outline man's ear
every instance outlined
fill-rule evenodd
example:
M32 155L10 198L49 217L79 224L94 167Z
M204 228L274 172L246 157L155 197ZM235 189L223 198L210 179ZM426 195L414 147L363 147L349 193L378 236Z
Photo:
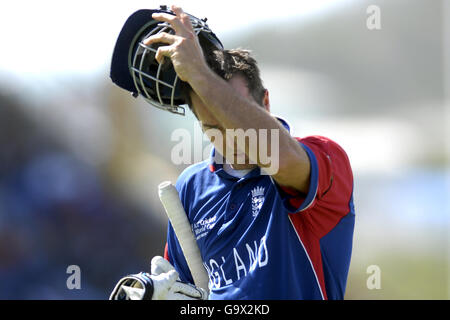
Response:
M269 93L267 89L265 89L264 94L263 101L263 105L265 109L269 112L270 112L270 106Z

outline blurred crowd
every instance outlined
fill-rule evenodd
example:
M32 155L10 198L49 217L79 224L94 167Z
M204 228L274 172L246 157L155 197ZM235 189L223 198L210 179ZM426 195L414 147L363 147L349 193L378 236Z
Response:
M19 99L0 94L0 299L105 299L119 277L148 268L149 260L155 253L162 254L163 248L159 248L164 230L155 231L150 228L155 222L148 212L144 212L124 197L112 181L99 170L81 161L43 127L35 124L24 112ZM81 290L68 290L65 282L69 276L66 272L68 265L79 265L81 272Z

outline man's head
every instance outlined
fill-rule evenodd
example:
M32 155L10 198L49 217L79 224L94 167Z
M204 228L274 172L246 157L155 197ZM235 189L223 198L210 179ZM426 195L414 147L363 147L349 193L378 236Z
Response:
M218 75L229 83L230 86L239 94L247 99L255 101L258 106L270 112L268 92L263 86L259 69L255 60L250 54L248 50L234 49L236 50L225 50L215 51L206 56L206 60L211 69ZM248 157L245 153L237 151L236 141L233 139L227 139L226 129L221 126L211 111L203 103L199 96L193 90L189 88L187 92L188 96L187 100L190 108L198 119L203 130L210 138L218 150L227 160L232 162L235 169L243 169L253 167L249 163ZM216 140L218 136L222 137L220 142ZM243 164L237 158L244 159ZM217 131L221 131L219 135ZM231 156L230 152L234 153Z
M268 92L264 87L260 76L260 72L256 61L251 55L249 50L239 49L233 49L229 50L218 50L207 52L204 51L206 62L213 71L222 78L230 83L235 89L239 87L239 85L245 85L246 89L242 88L242 93L253 99L257 104L269 111L268 98L267 100ZM188 86L184 88L186 99L190 108L198 118L195 108L192 101L192 97L193 93L191 88ZM235 80L231 81L229 80L239 78L244 81L235 82Z
M209 65L214 72L227 81L238 75L242 76L246 81L249 92L253 98L259 105L263 106L263 101L266 89L264 87L260 76L260 72L255 59L250 55L250 51L241 49L234 49L232 50L218 50L214 51L206 58Z

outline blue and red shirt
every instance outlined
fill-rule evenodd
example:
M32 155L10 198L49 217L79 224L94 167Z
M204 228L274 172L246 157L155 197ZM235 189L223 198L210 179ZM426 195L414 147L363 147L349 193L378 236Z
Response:
M223 165L215 162L215 152L213 148L211 159L193 165L184 170L177 180L176 186L201 252L202 257L210 278L210 299L234 300L239 299L343 299L351 257L355 215L353 203L353 177L349 160L345 152L338 144L327 138L319 136L311 136L303 138L296 138L306 151L311 163L310 185L307 195L278 185L269 175L262 175L258 167L241 178L232 177L223 169ZM194 282L172 227L169 222L165 256L175 267L183 281Z

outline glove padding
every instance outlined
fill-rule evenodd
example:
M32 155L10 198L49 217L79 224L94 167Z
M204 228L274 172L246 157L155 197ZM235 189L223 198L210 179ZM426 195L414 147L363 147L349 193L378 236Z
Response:
M168 261L158 255L151 260L151 275L147 273L142 272L138 274L128 275L120 280L114 289L109 300L198 300L207 300L207 292L201 288L180 281L178 273Z
M153 281L150 274L142 272L126 276L119 280L111 294L108 300L151 300L154 291L153 286Z

